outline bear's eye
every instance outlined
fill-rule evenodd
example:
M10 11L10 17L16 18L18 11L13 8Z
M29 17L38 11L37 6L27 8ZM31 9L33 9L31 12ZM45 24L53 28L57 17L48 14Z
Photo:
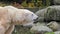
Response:
M33 14L32 15L33 17Z

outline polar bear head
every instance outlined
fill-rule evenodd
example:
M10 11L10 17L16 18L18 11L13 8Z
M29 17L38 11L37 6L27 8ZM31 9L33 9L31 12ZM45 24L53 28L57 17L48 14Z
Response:
M30 26L34 25L34 21L39 17L32 12L28 10L25 10L26 19L28 22L22 25L25 26Z
M39 17L32 12L26 9L18 9L16 12L15 16L13 18L13 22L16 24L19 24L25 26L32 26L34 22L34 20L35 20ZM15 22L16 22L17 23L15 23Z

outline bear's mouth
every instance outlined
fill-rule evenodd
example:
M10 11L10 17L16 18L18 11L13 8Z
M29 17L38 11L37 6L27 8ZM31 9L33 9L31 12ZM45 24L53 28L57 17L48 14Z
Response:
M34 23L40 22L38 20L38 16L35 20L34 18Z

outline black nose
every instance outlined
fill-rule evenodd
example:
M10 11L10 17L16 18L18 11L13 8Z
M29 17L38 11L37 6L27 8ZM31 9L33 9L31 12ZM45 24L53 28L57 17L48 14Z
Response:
M38 18L36 19L34 19L34 23L37 23L38 22Z

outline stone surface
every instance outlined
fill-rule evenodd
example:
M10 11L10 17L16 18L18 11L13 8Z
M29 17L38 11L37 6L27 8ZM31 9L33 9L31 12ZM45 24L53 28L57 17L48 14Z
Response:
M54 4L56 5L60 5L60 0L53 0Z
M36 25L32 27L31 30L33 32L38 32L42 33L47 32L52 32L52 31L49 27L41 25Z
M58 22L52 21L46 25L54 31L56 31L60 30L60 26L59 26Z
M42 9L40 10L39 10L35 13L38 17L39 15L39 17L38 21L43 22L44 20L44 15L47 11L46 10L48 9Z
M55 31L57 32L53 32L56 34L60 34L60 31Z
M35 14L39 16L39 19L37 20L42 21L47 21L45 22L49 21L47 22L54 21L60 21L60 6L49 6L49 7L42 9L36 12Z

